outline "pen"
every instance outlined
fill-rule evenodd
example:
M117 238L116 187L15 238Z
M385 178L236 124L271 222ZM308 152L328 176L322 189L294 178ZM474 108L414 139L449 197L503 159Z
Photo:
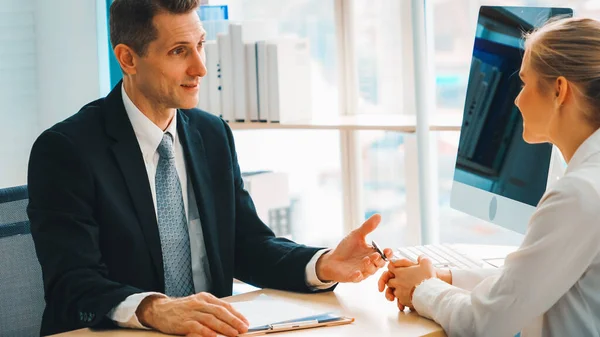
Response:
M373 239L372 241L372 245L374 250L379 253L382 259L387 262L388 260L384 253L383 252L379 247Z
M274 324L268 325L270 326L270 330L289 329L297 328L314 325L319 323L319 321L317 320L307 320L305 321L292 322L286 323Z

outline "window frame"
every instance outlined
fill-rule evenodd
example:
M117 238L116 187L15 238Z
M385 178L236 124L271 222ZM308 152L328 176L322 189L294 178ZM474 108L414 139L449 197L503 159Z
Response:
M431 244L439 241L439 234L437 177L438 173L434 136L429 127L429 115L436 108L431 99L435 91L433 65L429 60L432 54L433 44L431 13L431 9L424 0L403 1L400 16L402 20L402 31L397 33L409 38L411 43L406 43L403 49L402 66L405 73L403 88L414 88L414 96L411 92L404 97L412 98L403 101L403 113L415 112L416 118L416 137L406 137L406 173L411 175L411 179L406 179L408 232L410 237L405 240L411 244ZM357 65L354 53L353 36L354 27L353 16L353 0L334 0L338 57L340 115L346 116L359 114L357 96L358 85L356 73ZM361 169L363 165L359 150L357 130L340 130L341 165L344 201L344 232L348 233L359 226L363 221L364 207L361 202L362 192Z

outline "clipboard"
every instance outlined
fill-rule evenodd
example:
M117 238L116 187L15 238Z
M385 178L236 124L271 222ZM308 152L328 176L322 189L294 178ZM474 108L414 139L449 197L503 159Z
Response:
M305 318L274 323L250 328L248 332L237 336L242 337L259 336L267 334L289 331L314 328L349 324L354 322L354 318L342 316L332 313L328 313L319 315L306 317Z

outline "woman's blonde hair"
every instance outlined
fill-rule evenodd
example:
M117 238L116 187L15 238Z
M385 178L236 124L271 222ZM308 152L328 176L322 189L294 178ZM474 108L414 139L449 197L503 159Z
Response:
M537 30L525 35L525 49L528 54L530 67L539 75L542 89L547 91L558 77L562 76L572 83L583 99L585 106L581 109L589 122L596 126L600 126L600 22L592 19L584 18L563 18L550 21Z

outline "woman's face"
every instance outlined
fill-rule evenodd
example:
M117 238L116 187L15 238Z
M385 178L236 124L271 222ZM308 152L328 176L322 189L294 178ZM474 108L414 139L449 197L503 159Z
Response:
M515 104L521 112L523 119L523 139L529 144L548 142L550 141L550 129L554 115L554 100L551 94L551 88L540 87L539 77L529 64L529 53L526 51L524 56L519 75L523 84L520 92L515 100Z

